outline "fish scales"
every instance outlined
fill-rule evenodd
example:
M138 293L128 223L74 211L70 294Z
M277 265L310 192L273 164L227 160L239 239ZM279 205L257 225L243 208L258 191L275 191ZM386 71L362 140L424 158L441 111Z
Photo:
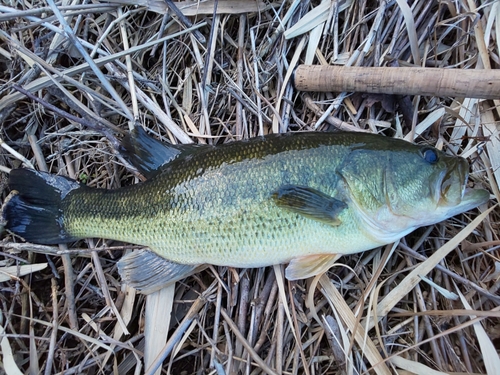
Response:
M207 149L185 160L181 159L172 162L156 177L144 183L115 190L82 190L73 194L63 207L65 228L72 236L110 238L145 245L171 260L180 263L194 264L205 263L246 267L282 263L296 256L328 252L339 247L350 248L354 253L362 246L366 246L366 239L357 245L360 229L349 210L343 214L341 230L333 230L331 226L282 209L273 202L271 194L284 185L308 186L333 196L345 196L339 187L339 176L335 171L349 153L352 143L348 137L330 137L326 134L312 133L307 137L279 137L248 140L243 148L238 142ZM372 242L374 247L381 243Z

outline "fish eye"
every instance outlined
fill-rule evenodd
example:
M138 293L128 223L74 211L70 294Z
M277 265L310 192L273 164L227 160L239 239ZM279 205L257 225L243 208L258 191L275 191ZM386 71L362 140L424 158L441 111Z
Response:
M431 164L435 164L438 160L438 155L436 150L432 148L428 147L424 147L426 148L421 149L421 154L424 160L429 163Z

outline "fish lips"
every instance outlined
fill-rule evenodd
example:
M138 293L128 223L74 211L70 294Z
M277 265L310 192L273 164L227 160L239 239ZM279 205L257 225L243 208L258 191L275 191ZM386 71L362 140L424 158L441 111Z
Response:
M432 194L436 203L437 207L449 209L449 217L471 209L489 201L489 192L482 189L475 189L467 188L468 172L469 165L466 160L460 158L452 165L447 168L440 171L438 176L431 188Z

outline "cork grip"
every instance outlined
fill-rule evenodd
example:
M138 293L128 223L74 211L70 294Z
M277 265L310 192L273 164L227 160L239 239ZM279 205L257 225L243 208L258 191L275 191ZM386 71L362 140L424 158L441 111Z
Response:
M309 65L299 65L294 73L293 82L296 89L301 91L324 92L355 92L378 93L405 95L417 95L490 99L500 99L500 70L447 69L443 68L385 67L352 67Z

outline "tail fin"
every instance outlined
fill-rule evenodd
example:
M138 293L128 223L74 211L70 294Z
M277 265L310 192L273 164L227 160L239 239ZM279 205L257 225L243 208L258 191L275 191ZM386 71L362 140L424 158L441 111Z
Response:
M53 244L70 242L77 239L69 235L64 229L64 219L61 204L68 193L82 186L77 182L62 176L56 176L43 172L27 169L15 169L10 172L9 185L14 195L3 205L2 218L6 223L5 228L24 238L28 241L43 244Z

